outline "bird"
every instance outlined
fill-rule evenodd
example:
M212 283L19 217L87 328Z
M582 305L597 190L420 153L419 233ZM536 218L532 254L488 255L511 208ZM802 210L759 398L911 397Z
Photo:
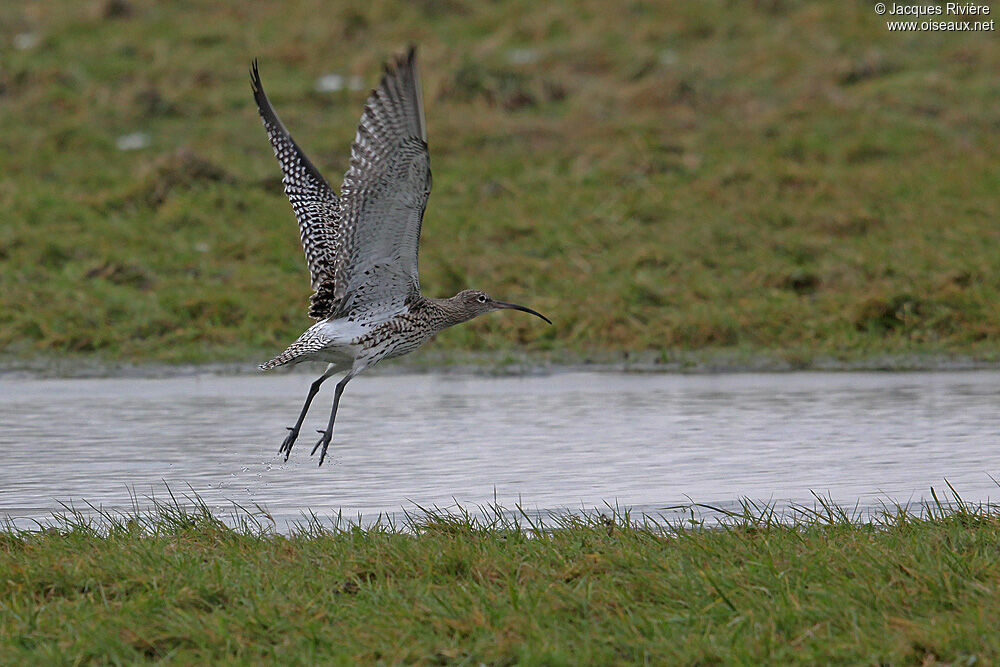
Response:
M342 394L350 380L381 361L411 353L442 330L496 310L508 309L526 312L552 324L548 318L531 308L497 300L482 290L464 289L449 299L422 296L418 270L418 246L423 217L432 185L426 127L415 46L410 45L405 54L389 59L379 85L368 95L351 150L350 162L338 195L294 140L277 115L264 90L256 58L251 65L251 89L272 148L283 172L282 185L295 215L313 289L308 315L317 321L277 356L258 367L263 371L307 361L327 362L326 370L310 386L300 414L279 448L287 461L313 399L326 379L338 373L345 373L336 386L329 421L310 454L320 450L319 466L326 459Z

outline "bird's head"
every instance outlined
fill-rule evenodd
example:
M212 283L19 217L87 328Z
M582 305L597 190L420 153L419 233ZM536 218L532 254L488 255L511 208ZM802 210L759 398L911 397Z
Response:
M452 299L463 310L463 314L467 314L469 319L473 318L486 313L501 309L512 309L532 314L552 324L550 320L536 311L523 306L495 300L483 291L469 289L461 291Z

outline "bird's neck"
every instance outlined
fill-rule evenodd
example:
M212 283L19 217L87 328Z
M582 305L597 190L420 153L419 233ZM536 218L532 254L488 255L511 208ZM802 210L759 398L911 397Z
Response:
M469 314L454 297L447 299L443 299L422 297L423 301L422 307L427 309L432 316L439 324L438 329L444 329L459 324L472 319L473 315Z

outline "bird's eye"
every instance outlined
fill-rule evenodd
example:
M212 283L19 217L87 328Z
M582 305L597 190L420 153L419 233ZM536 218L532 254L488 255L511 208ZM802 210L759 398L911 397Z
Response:
M481 294L477 296L477 301L480 303L486 303L487 299L486 295Z

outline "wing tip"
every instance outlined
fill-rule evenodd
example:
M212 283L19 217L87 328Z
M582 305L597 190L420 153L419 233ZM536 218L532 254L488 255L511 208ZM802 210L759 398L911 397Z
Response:
M405 78L407 72L412 83L413 91L418 112L419 136L426 143L427 138L425 112L423 106L423 96L419 70L416 59L417 49L416 43L409 42L404 53L388 59L383 66L384 72L379 85L369 93L369 100L378 100L382 95L381 91L387 88L390 79Z
M389 59L384 63L383 68L384 72L383 83L385 78L396 74L405 68L414 69L416 62L417 45L413 42L408 42L405 52Z
M251 63L250 73L251 79L251 89L257 108L259 114L265 122L265 127L267 123L279 124L280 122L264 90L259 71L258 59L254 58Z
M259 66L258 59L254 58L251 63L250 73L251 81L251 90L258 109L258 113L267 121L266 114L270 111L271 115L274 115L273 109L270 108L270 103L264 90L259 71Z
M251 89L256 94L261 88L261 84L258 64L258 60L255 56L251 62L250 70L251 82Z

